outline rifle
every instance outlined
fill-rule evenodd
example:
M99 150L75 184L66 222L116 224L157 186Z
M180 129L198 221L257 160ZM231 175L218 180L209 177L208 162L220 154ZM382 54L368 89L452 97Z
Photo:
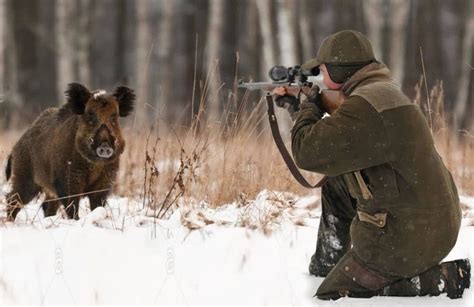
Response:
M285 146L279 130L277 119L275 115L273 99L271 93L274 88L282 86L298 87L301 88L304 86L310 87L314 86L309 77L315 75L310 72L309 73L298 66L288 68L281 66L274 66L269 70L269 75L273 82L245 82L239 80L238 88L244 88L251 91L256 90L262 90L266 91L266 98L268 111L268 115L270 126L275 143L282 157L293 176L301 185L307 188L317 188L322 187L327 180L326 176L314 185L310 184L304 177L299 170L290 154ZM331 114L336 111L343 102L345 98L342 91L330 90L321 90L322 109L329 114Z
M245 82L239 79L238 88L244 88L250 91L258 90L262 90L269 93L274 89L281 86L292 87L297 87L301 88L304 86L308 87L312 87L315 82L307 81L303 83L287 82L280 82L276 81L272 82ZM337 110L343 102L345 98L342 91L336 90L323 89L321 92L321 106L324 112L331 114Z

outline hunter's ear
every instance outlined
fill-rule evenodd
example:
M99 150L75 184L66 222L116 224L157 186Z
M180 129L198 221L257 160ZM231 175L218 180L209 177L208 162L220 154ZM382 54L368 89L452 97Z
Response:
M113 94L119 105L119 114L121 117L125 117L129 115L133 110L136 96L133 90L125 86L118 86L115 90Z
M83 85L79 83L70 83L65 93L66 94L67 102L70 106L74 114L84 114L86 104L89 99L91 94L89 90Z

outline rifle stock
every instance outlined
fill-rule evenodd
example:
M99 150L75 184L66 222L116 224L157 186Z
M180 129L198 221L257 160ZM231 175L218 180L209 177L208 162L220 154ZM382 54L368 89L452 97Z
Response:
M338 90L322 90L321 93L322 106L324 110L322 110L328 113L328 114L332 114L334 112L341 106L345 99L345 96L342 91Z

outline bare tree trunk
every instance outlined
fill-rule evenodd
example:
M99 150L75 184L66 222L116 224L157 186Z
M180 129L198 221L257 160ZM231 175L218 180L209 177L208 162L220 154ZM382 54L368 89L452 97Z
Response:
M56 67L56 62L55 58L56 54L56 36L54 35L56 26L55 22L56 0L42 0L41 4L38 8L38 24L35 31L38 38L37 58L38 60L35 74L32 78L42 77L38 78L39 87L37 90L38 95L35 99L34 102L38 109L39 112L48 107L58 105L58 98L56 90L56 82L57 78Z
M465 122L467 118L471 117L470 120L472 120L472 115L467 112L469 100L470 85L473 67L471 60L473 56L474 24L474 5L472 1L470 1L467 10L467 15L465 21L465 30L461 58L462 56L460 71L460 76L456 100L456 105L454 109L454 125L455 131L457 131L467 124Z
M137 9L137 26L136 30L137 40L136 78L137 94L137 108L135 114L135 119L142 123L147 117L146 115L149 110L148 104L150 104L149 97L149 75L148 68L149 58L152 46L151 33L149 23L149 10L150 8L149 1L136 1Z
M75 80L74 69L74 56L75 50L73 41L76 37L73 24L74 16L77 14L74 3L68 0L58 0L56 10L56 22L57 52L57 73L58 75L56 85L57 83L57 95L61 100L67 84Z
M444 104L446 110L450 110L450 116L452 117L454 108L456 101L458 83L459 79L462 56L462 48L465 25L465 18L459 18L464 15L468 6L468 1L445 1L440 2L439 15L440 13L439 21L442 26L440 28L441 32L436 34L442 42L441 44L443 63L450 63L447 65L443 65L443 78L442 76L445 98ZM452 121L453 118L448 119Z
M255 0L256 6L258 11L261 35L262 37L263 43L260 49L263 54L263 58L262 65L261 69L263 77L268 78L267 72L272 66L276 64L276 59L274 47L272 23L271 20L271 4L270 0Z
M92 5L92 0L80 0L79 5L79 21L77 35L76 37L77 41L77 67L78 77L80 81L89 86L91 85L91 74L89 53L90 51L90 37Z
M309 0L302 0L299 6L300 13L299 24L301 34L302 56L304 61L308 60L315 57L316 53L316 45L314 40L315 36L315 30L312 24L312 18L318 18L314 16L316 12L312 8L313 3Z
M335 32L338 27L336 26L339 12L335 1L328 2L324 0L310 0L310 14L314 17L310 19L311 21L311 25L314 30L313 39L315 43L313 52L310 58L314 58L315 57L324 38L331 34Z
M38 112L39 108L34 102L39 96L41 91L39 82L32 82L32 78L37 73L38 61L37 51L39 38L36 32L38 25L38 9L39 3L22 0L9 1L10 11L6 14L11 16L11 27L10 27L12 42L14 46L15 56L15 67L18 87L15 96L17 96L23 111L25 115L34 115Z
M363 7L364 15L367 26L368 31L367 35L371 42L374 50L375 57L378 59L383 59L383 51L382 47L383 43L383 32L384 24L383 5L383 0L367 0L363 2Z
M295 13L297 12L297 8L295 7L296 1L286 0L279 0L278 3L277 17L278 21L278 40L280 52L280 59L279 63L275 63L270 66L276 65L293 66L298 64L297 53L297 41L295 35L297 32L294 28L296 24L295 21ZM291 120L286 110L279 108L276 109L276 114L280 119L280 124L282 135L285 139L289 139L290 135L290 131L292 124Z
M11 1L6 0L2 0L3 13L0 17L1 26L3 27L2 43L1 48L10 52L3 53L4 56L2 64L3 68L3 89L0 95L0 115L0 128L7 128L15 125L13 115L15 109L18 109L21 103L21 98L19 95L19 88L17 70L18 63L17 54L17 47L15 43L13 31L13 10Z
M260 48L256 48L259 44L260 35L258 29L259 21L257 8L254 0L239 1L239 11L238 30L239 28L238 37L238 44L237 48L241 60L239 63L239 74L243 76L252 76L256 80L258 77L260 58Z
M126 48L127 44L126 40L127 28L128 25L127 20L127 0L118 0L114 3L117 7L117 15L115 21L116 26L117 30L116 45L116 56L114 76L115 82L123 84L127 84L126 71Z
M171 100L172 80L170 73L172 70L173 63L172 58L173 55L172 50L174 34L173 36L173 30L174 7L176 3L174 1L162 0L161 5L162 16L160 18L158 27L159 43L159 47L157 48L158 56L158 85L155 87L157 100L156 111L158 113L164 113L165 118L169 119L173 112L172 108L173 104L169 103Z
M13 9L10 1L7 0L5 3L5 19L1 18L4 20L5 26L6 31L4 36L5 38L5 50L9 50L9 52L5 54L5 75L4 79L5 87L4 89L6 98L11 105L16 106L20 106L21 102L21 98L19 94L18 69L17 46L14 37L14 30Z
M224 1L220 0L210 0L210 20L208 30L206 64L208 72L208 79L209 85L207 99L208 120L209 118L213 121L218 121L219 119L220 106L221 102L219 98L219 93L221 85L221 81L219 73L219 52L222 41L224 22L223 18L224 16Z
M294 15L297 10L295 5L297 2L289 0L278 0L278 10L277 14L278 22L279 39L280 55L280 62L279 64L287 66L293 66L298 64L297 55L297 41L295 36L294 25L295 15Z
M406 44L406 30L408 22L409 11L410 5L409 1L401 0L390 0L390 10L391 14L389 14L390 34L389 55L390 63L390 67L393 77L399 84L403 84L405 62Z

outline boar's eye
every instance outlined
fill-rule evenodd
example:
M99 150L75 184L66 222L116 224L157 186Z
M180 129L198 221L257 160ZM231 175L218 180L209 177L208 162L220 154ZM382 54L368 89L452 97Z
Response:
M97 119L95 113L94 113L90 111L85 114L85 121L90 125L95 125L97 121Z
M114 127L118 125L118 116L117 114L113 114L111 117L111 123L113 127L114 125Z

